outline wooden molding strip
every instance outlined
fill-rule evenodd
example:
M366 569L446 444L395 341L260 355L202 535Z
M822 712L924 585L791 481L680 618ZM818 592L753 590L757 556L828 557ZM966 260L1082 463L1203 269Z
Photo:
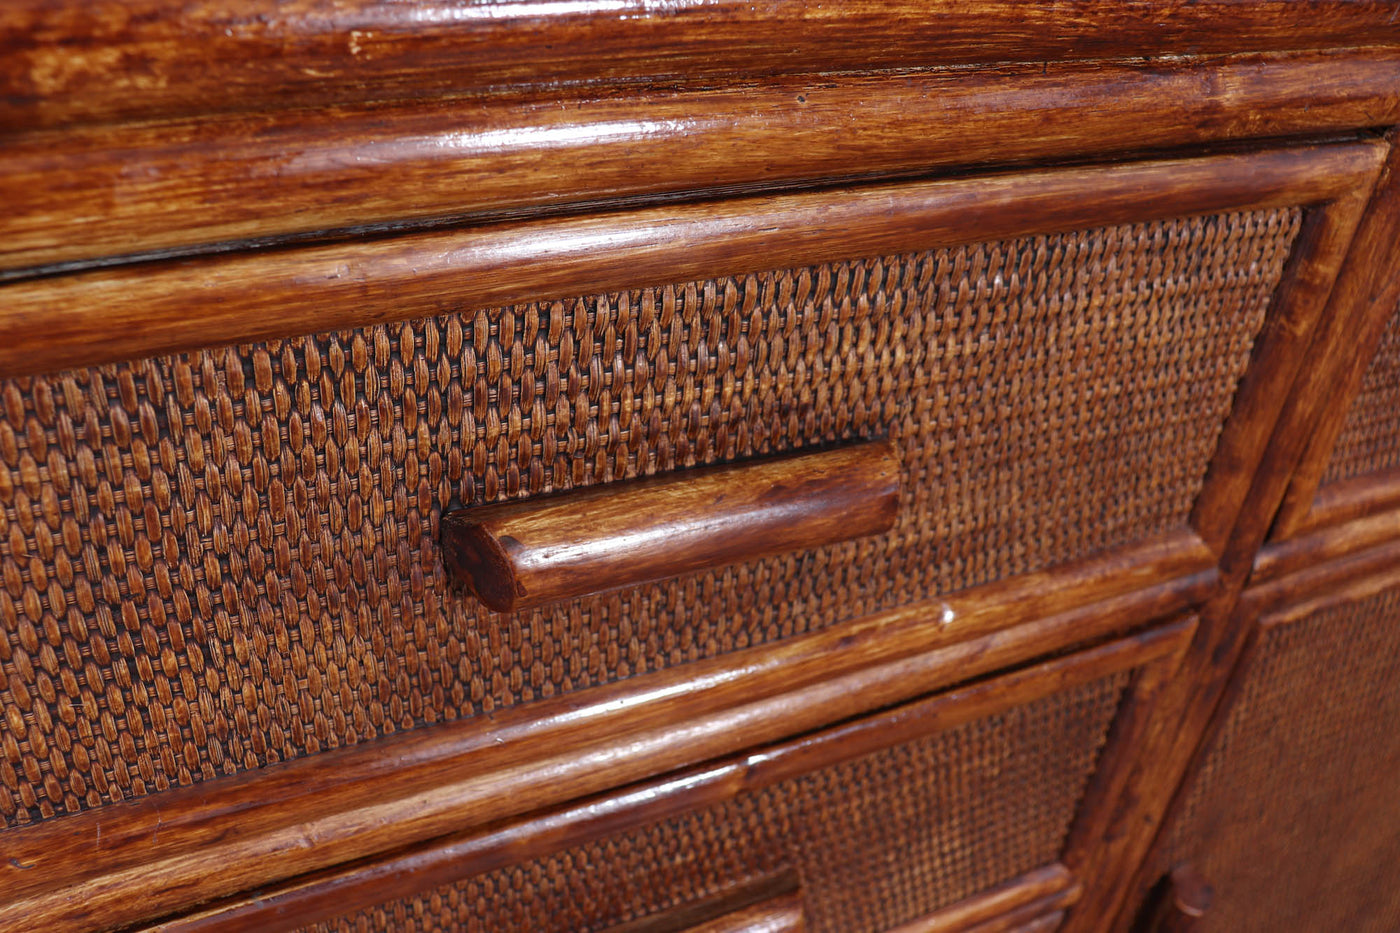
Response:
M1223 430L1202 491L1193 508L1191 524L1222 558L1222 572L1243 581L1251 568L1254 554L1267 531L1306 439L1298 431L1276 430L1278 424L1297 412L1286 407L1296 381L1311 379L1314 370L1303 365L1316 330L1334 331L1338 322L1323 313L1387 158L1396 158L1386 142L1375 140L1366 169L1353 178L1354 185L1308 216L1295 242L1289 265L1272 299L1268 317L1253 349L1257 364L1249 367L1237 391L1232 412Z
M1351 405L1360 389L1400 298L1400 276L1394 273L1400 262L1400 149L1393 149L1334 287L1309 366L1290 399L1289 430L1306 440L1271 532L1274 539L1295 536L1400 500L1400 470L1319 488Z
M155 251L207 250L222 242L301 236L382 224L478 219L503 212L558 210L587 202L698 194L932 171L940 168L1136 152L1220 141L1338 132L1400 121L1400 48L1378 48L1158 62L1044 64L873 76L833 76L699 89L638 89L622 95L511 97L278 113L28 134L0 146L0 269L18 275L28 268Z
M1250 583L1254 585L1266 583L1309 567L1329 562L1392 540L1400 540L1400 485L1392 483L1373 485L1366 483L1359 486L1356 503L1365 502L1368 508L1355 508L1355 516L1348 521L1324 524L1293 537L1266 545L1256 556ZM1384 496L1376 494L1380 489L1389 492Z
M1147 728L1123 782L1122 798L1131 804L1114 816L1107 838L1121 855L1089 872L1094 850L1081 845L1082 856L1066 855L1066 864L1085 878L1083 901L1066 919L1063 933L1098 933L1106 929L1120 930L1131 920L1128 899L1143 889L1139 875L1178 787L1197 752L1251 629L1235 612L1238 599L1286 490L1306 438L1306 430L1296 431L1287 402L1305 364L1315 331L1332 325L1320 325L1335 281L1385 162L1379 159L1372 175L1347 195L1310 214L1294 248L1294 258L1275 296L1263 333L1255 342L1253 365L1237 390L1236 400L1192 516L1192 525L1220 556L1222 594L1202 607L1197 635L1175 678L1161 687L1161 704L1171 728ZM1376 154L1386 156L1388 147L1382 144ZM1080 839L1094 838L1088 827Z
M752 906L687 929L686 933L802 933L806 930L805 919L801 899L796 893L790 893L772 901Z
M1037 573L798 638L464 721L415 730L379 741L1 833L6 860L0 862L0 929L83 929L124 924L288 877L547 807L821 726L1183 610L1216 592L1217 578L1208 550L1190 533L1181 533L1053 571Z
M1400 539L1393 539L1381 544L1352 552L1284 575L1246 591L1242 600L1250 618L1263 615L1262 625L1292 621L1327 607L1368 597L1383 590L1400 585Z
M1004 884L947 907L933 914L895 928L887 933L968 933L986 923L1028 910L1038 914L1071 906L1079 897L1080 889L1069 870L1057 863L1031 872Z
M1281 517L1275 529L1275 539L1312 535L1329 527L1357 520L1381 511L1400 507L1400 469L1368 474L1319 486L1316 481L1325 470L1332 448L1331 442L1324 448L1328 456L1311 463L1304 461L1296 473L1289 495L1298 494L1294 501L1304 507ZM1335 396L1325 408L1325 422L1312 437L1327 434L1333 444L1345 417L1346 408L1355 396L1355 390L1334 386ZM1363 374L1369 354L1359 353L1356 359L1362 361L1354 367L1359 376ZM1311 490L1315 491L1309 500L1305 495Z
M237 6L169 0L9 0L0 44L0 129L244 109L258 110L473 92L513 85L556 86L562 82L609 83L898 68L1000 61L1034 61L1348 47L1397 41L1392 4L1383 0L1256 0L1246 4L1225 0L1110 2L1103 0L886 0L876 6L847 0L710 0L457 3L443 0L405 4L382 0L250 0Z
M378 860L338 867L212 905L152 927L167 933L233 933L242 929L288 930L341 913L401 897L652 822L947 729L1122 670L1145 665L1179 651L1190 630L1189 624L1178 623L908 704L797 739L754 750L735 759L679 773L536 816L470 833L460 833ZM960 931L1049 897L1066 906L1077 897L1078 887L1063 866L1048 866L933 915L897 933Z
M447 308L490 307L522 302L1030 234L1228 210L1322 204L1368 187L1386 148L1378 142L1360 141L1206 157L1048 170L749 198L405 236L392 239L120 268L0 287L0 377L206 346L313 332L439 313Z

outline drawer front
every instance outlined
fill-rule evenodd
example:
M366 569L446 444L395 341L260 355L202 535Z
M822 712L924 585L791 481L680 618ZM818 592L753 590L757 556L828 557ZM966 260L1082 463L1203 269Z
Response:
M533 933L604 930L711 898L764 877L794 873L802 895L808 931L888 931L1055 864L1131 675L1122 670L925 737L803 774L711 806L313 925L313 931L402 931L448 929ZM986 909L960 910L966 921L927 927L948 931L971 929L986 919Z
M137 796L447 718L463 717L829 626L838 621L1073 559L1184 526L1302 218L1300 208L1268 208L1027 237L472 312L10 380L0 390L1 617L5 620L3 703L10 718L0 808L10 826ZM710 463L885 435L902 461L902 503L890 533L502 616L446 580L437 547L443 511Z
M801 631L933 593L988 582L1183 524L1300 218L1293 209L1125 226L481 312L13 381L4 388L5 598L15 625L8 686L27 727L16 779L0 802L12 823L315 751L426 721L474 713ZM902 450L908 495L891 534L505 618L446 586L435 553L436 524L443 508L886 432Z
M1283 930L1342 930L1370 933L1400 929L1400 799L1396 777L1400 762L1400 694L1394 689L1400 674L1400 592L1392 575L1387 589L1263 619L1256 641L1237 672L1237 693L1188 788L1155 862L1157 877L1185 864L1214 889L1214 896L1193 929L1205 933L1246 933Z

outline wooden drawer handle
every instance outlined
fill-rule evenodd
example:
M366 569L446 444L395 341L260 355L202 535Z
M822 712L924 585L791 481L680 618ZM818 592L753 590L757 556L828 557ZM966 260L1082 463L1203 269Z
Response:
M1214 899L1214 889L1194 867L1188 864L1176 868L1159 883L1156 896L1150 904L1145 916L1135 928L1134 933L1189 933L1200 928L1201 921Z
M874 441L836 449L737 464L708 467L522 501L457 510L442 519L442 543L446 567L490 608L501 611L519 610L570 597L601 592L704 569L884 532L892 526L898 507L899 463L888 441Z
M685 933L805 933L806 925L800 898L795 893L740 910L700 925L688 928Z

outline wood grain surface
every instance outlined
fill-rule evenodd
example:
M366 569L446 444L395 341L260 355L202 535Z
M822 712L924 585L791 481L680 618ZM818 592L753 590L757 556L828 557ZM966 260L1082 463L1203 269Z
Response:
M887 531L897 517L901 469L894 448L884 440L830 450L691 470L527 500L457 510L442 518L443 563L494 611L514 611L588 593L596 593L768 555L801 550Z
M445 304L476 308L601 291L1038 233L1236 209L1321 204L1367 190L1386 147L1370 140L1181 159L1032 171L757 197L410 235L382 240L142 265L0 286L0 375L12 375L239 341L312 332L438 313Z
M0 277L33 267L164 251L198 251L294 238L562 210L608 201L708 196L745 190L1051 159L1102 157L1203 143L1340 132L1400 119L1400 49L1380 48L1178 60L1007 65L986 69L791 78L689 87L641 87L622 95L553 88L543 96L495 95L483 98L255 114L26 133L0 144Z
M945 908L932 915L905 924L887 933L965 933L982 928L983 924L997 922L1027 913L1038 915L1073 905L1079 896L1079 887L1072 874L1060 863L1030 872L1006 884Z
M1305 443L1271 534L1278 539L1384 507L1400 495L1395 476L1363 476L1340 485L1341 489L1318 488L1346 419L1346 412L1361 387L1370 360L1375 355L1400 298L1400 172L1400 149L1393 148L1329 300L1324 327L1317 337L1313 364L1304 372L1290 399L1288 436L1295 436Z
M901 68L945 64L1347 47L1396 41L1393 7L1383 0L1223 0L1124 2L1089 0L896 0L879 4L806 0L694 0L546 3L491 2L465 5L445 0L407 5L386 0L256 0L232 10L224 4L170 0L19 0L9 3L0 37L0 127L14 128L236 109L254 110L480 91L525 84L624 83L645 79L709 80L730 75Z

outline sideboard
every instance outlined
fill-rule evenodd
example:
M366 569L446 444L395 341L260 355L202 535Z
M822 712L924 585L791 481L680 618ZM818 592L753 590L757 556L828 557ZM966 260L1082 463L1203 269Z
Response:
M307 0L214 2L15 0L0 18L0 930L463 930L493 933L1223 933L1400 930L1400 263L1400 17L1372 0L883 0Z

